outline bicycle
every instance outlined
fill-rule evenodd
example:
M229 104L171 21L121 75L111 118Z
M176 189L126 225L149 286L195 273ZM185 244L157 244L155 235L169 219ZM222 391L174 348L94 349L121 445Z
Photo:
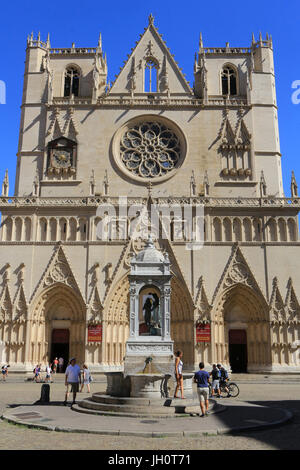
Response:
M226 388L230 391L229 392L230 396L234 398L238 396L240 391L238 386L236 383L232 382L223 382L221 383L220 384L220 393L223 398L228 396L228 391L227 393ZM212 397L212 393L211 384L209 384L209 396Z

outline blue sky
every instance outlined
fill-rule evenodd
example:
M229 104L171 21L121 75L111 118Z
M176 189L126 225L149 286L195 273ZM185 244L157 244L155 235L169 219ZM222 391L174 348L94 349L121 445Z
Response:
M0 79L6 83L6 105L0 104L0 137L1 141L0 162L0 181L2 182L6 167L9 171L10 187L10 195L13 195L23 81L26 41L27 35L33 31L35 36L41 31L41 39L45 40L49 31L52 47L69 47L74 41L76 46L89 47L96 46L101 31L104 50L107 54L109 73L109 80L113 80L131 49L148 23L148 16L151 12L155 18L155 23L179 65L192 85L194 55L197 50L200 30L203 35L204 46L219 47L229 42L231 46L245 47L250 46L252 31L257 39L261 30L264 38L267 31L273 38L277 98L279 110L279 125L285 195L290 197L290 176L293 169L300 187L300 105L293 104L291 98L293 92L292 83L296 80L300 80L300 37L299 33L300 17L300 9L299 2L267 1L218 1L206 2L191 0L187 2L172 0L143 2L135 0L129 2L93 0L65 2L54 0L50 2L24 1L4 2L1 6L0 55Z

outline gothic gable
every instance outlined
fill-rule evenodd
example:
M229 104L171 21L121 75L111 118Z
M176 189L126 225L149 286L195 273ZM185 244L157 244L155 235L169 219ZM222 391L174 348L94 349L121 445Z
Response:
M246 287L250 288L257 293L260 297L264 298L262 291L257 282L249 266L249 265L237 244L233 244L232 253L229 259L221 277L217 287L213 296L212 304L221 292L225 292L233 287L237 285L242 285Z
M63 248L59 245L54 252L42 276L31 297L31 301L43 290L56 284L62 284L70 288L81 297L84 303L84 298L82 294L78 283L74 275L69 262L64 252Z
M166 45L158 31L154 25L154 20L151 15L149 18L149 24L145 31L141 36L135 47L132 51L120 72L116 78L110 90L110 94L128 94L150 92L177 94L180 95L193 94L190 87L169 49ZM145 72L149 68L150 74L151 87L149 87L149 82L145 83Z

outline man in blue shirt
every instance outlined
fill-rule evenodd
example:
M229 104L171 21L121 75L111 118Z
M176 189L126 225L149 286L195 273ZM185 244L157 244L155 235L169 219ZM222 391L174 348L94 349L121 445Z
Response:
M199 366L199 371L195 373L194 378L194 382L197 383L197 391L200 404L200 408L202 413L201 417L204 417L208 415L209 401L209 380L210 376L208 372L204 370L204 363L200 361Z

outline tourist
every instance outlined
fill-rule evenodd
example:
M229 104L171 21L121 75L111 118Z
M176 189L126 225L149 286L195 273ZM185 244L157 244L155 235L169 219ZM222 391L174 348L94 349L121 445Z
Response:
M5 382L8 375L8 368L11 366L7 365L3 365L2 368L2 380Z
M40 371L41 371L39 364L37 364L34 370L34 381L37 383L41 381Z
M58 365L58 359L56 356L53 362L53 373L56 374Z
M75 405L76 395L79 390L79 384L81 384L81 372L80 368L76 363L76 358L72 357L74 358L71 358L70 363L66 369L65 374L65 384L67 388L65 396L64 406L65 405L66 407L68 398L70 392L71 391L73 394L73 400L72 405ZM69 386L72 390L69 391Z
M179 351L176 352L175 365L175 370L176 386L174 394L174 398L179 398L177 395L179 388L181 392L181 398L184 399L183 382L183 373L182 375L183 361L182 363L183 352L179 350Z
M212 389L211 387L212 393L212 398L214 395L214 393L216 389L218 394L217 397L220 398L220 379L221 373L216 364L213 364L213 368L210 374L212 377Z
M63 371L64 361L63 357L61 357L58 359L58 363L59 373L62 373Z
M208 415L209 401L209 382L210 374L206 371L204 369L205 367L203 362L199 362L199 371L195 373L194 378L194 382L197 383L197 391L200 404L200 408L202 413L200 417L204 417Z
M220 385L223 385L224 388L227 393L227 397L231 397L231 395L227 386L228 385L226 385L229 380L228 373L226 369L220 364L217 364L217 366L220 372Z
M83 379L80 391L81 393L83 390L84 386L86 384L88 393L90 393L90 382L92 381L92 377L90 371L85 363L83 366L82 376L82 380Z
M52 372L51 365L49 362L46 367L46 376L45 381L46 383L51 381L51 374Z

